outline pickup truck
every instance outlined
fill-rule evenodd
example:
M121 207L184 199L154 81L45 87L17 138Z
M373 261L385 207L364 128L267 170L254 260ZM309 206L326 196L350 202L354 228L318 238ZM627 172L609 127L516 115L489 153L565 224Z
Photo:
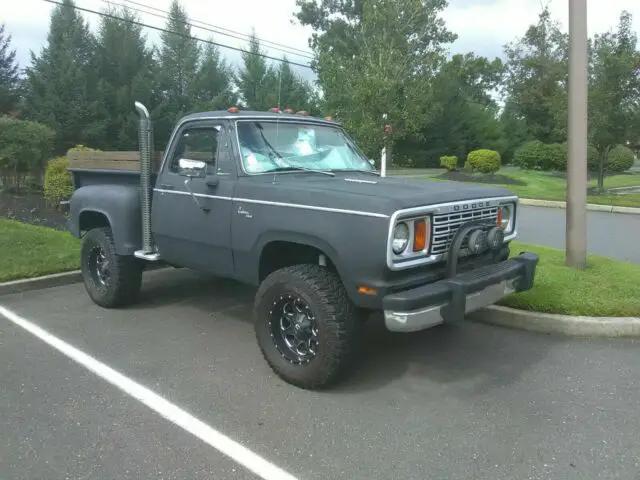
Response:
M233 107L223 111L188 114L177 122L157 168L152 163L153 128L147 108L136 101L139 118L139 170L125 172L108 169L70 168L75 188L69 203L69 231L82 240L81 265L85 288L92 301L105 308L123 307L135 301L141 288L143 269L150 264L189 268L257 286L253 309L255 335L263 357L275 373L288 383L304 389L326 389L348 372L357 355L362 325L372 312L380 312L389 331L412 332L464 319L465 314L491 304L513 292L525 291L533 286L538 256L525 252L511 257L509 243L517 236L518 198L509 191L494 187L381 176L347 132L331 118L314 118L302 112L246 111Z

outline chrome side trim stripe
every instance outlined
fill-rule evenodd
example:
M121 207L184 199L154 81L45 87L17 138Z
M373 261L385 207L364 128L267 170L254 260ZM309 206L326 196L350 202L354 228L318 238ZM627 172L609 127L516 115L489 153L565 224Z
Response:
M390 217L388 215L379 213L343 209L300 204L296 204L244 198L236 198L204 194L194 193L194 196L202 198L208 198L229 201L242 202L242 203L284 207L289 208L336 213L386 219ZM182 195L190 195L190 192L154 188L154 192Z

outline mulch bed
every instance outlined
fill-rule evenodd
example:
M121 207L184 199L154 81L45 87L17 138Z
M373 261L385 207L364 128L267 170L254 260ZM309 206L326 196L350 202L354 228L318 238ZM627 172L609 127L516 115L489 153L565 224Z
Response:
M503 175L499 174L488 175L473 173L468 170L463 169L455 171L449 171L441 174L436 177L441 179L460 182L479 183L503 185L518 185L525 186L526 182Z
M0 191L0 218L15 220L30 224L44 226L60 230L66 230L66 216L64 212L56 210L48 205L40 192L27 192L23 194L18 194L4 191Z

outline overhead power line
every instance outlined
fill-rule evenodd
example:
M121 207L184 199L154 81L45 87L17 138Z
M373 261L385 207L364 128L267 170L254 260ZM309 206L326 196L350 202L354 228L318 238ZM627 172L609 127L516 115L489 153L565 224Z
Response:
M199 20L188 18L188 23L194 27L222 35L246 41L249 41L250 35ZM310 59L313 59L309 52L298 48L267 40L262 39L256 36L260 43L273 49L281 51ZM159 12L164 15L160 15L134 8L127 5L119 4L119 5L141 13L147 14L162 18L167 19L169 12L165 10L131 0L122 0L127 4L135 5L152 11ZM106 3L116 3L111 0L102 0Z
M284 63L283 59L265 54L249 52L241 48L223 44L209 40L202 39L191 35L185 35L163 28L153 26L139 21L126 19L107 13L81 7L76 5L72 6L66 5L59 1L53 0L44 0L42 1L60 6L73 8L76 10L85 12L135 25L165 33L171 34L182 38L186 38L223 48L257 56L267 59ZM304 68L313 69L310 65L287 60L288 64Z

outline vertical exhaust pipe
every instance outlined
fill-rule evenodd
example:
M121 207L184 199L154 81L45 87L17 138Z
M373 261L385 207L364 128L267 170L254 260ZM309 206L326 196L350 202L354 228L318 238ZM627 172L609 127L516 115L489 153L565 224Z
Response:
M151 234L151 180L153 141L153 137L152 126L148 110L141 102L135 102L135 107L140 118L139 127L140 178L140 193L141 205L142 227L142 253L147 254L152 253L153 248Z

